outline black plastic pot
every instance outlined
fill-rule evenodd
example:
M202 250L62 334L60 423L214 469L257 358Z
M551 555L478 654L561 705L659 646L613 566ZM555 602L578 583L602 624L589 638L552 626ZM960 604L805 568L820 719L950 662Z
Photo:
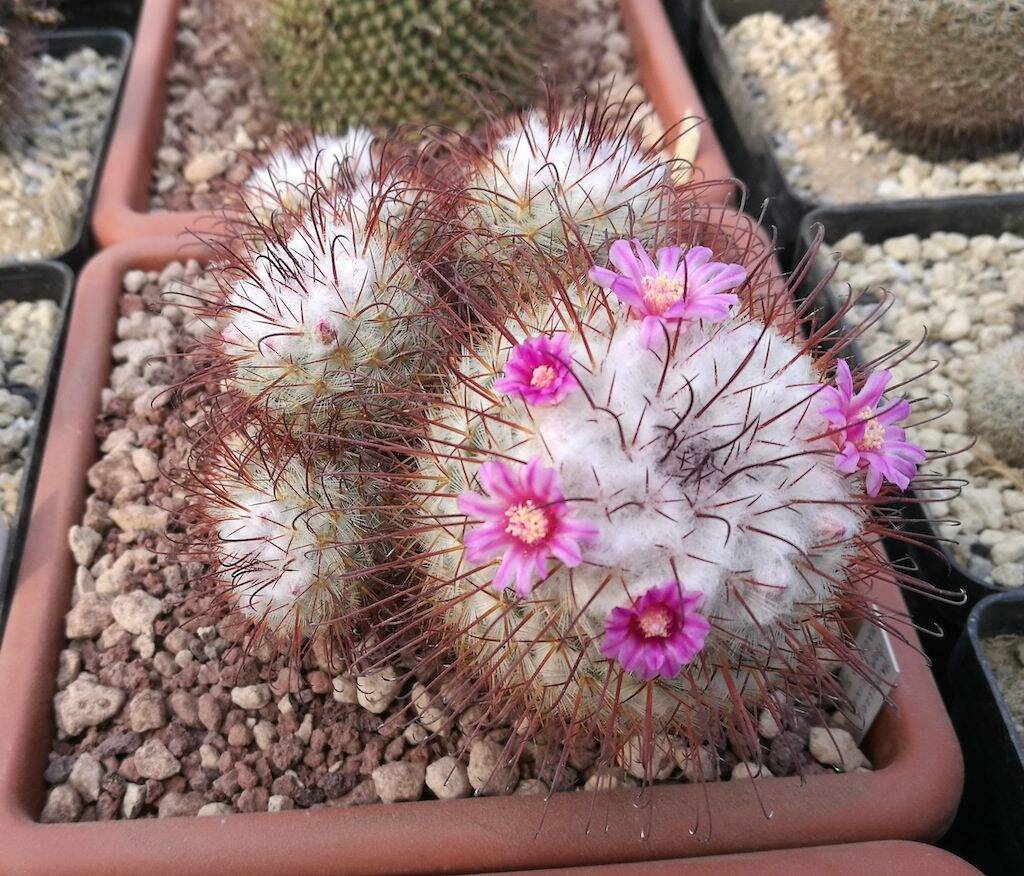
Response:
M1020 873L1024 855L1024 742L1015 730L1013 720L981 645L984 639L1006 634L1024 635L1024 592L1005 592L985 599L973 608L950 663L950 712L961 742L966 768L965 790L957 818L943 845L968 858L987 874Z
M702 0L698 38L699 56L697 60L702 97L736 174L749 187L751 203L756 205L768 200L768 218L778 229L780 243L787 254L796 243L797 228L804 215L823 204L799 194L790 186L777 156L771 134L742 76L733 63L725 46L725 32L745 16L772 11L789 20L821 14L822 0ZM914 211L922 204L966 200L992 204L1001 212L1024 212L1024 192L994 195L967 195L955 198L874 202Z
M808 252L819 224L824 232L823 252L829 252L829 244L851 233L860 232L868 244L911 233L924 237L936 231L956 232L968 235L1012 233L1024 236L1024 209L1010 207L1003 196L974 196L962 198L907 201L819 208L807 215L801 223L795 256L799 258ZM921 507L911 504L901 508L902 525L908 532L924 539L931 549L890 542L890 554L895 563L907 564L924 580L948 592L948 602L905 592L905 597L915 621L925 630L939 624L943 636L922 635L924 648L932 660L941 688L945 689L945 666L972 606L988 595L1002 593L1002 589L970 573L954 556L946 544L938 541L936 531ZM821 316L830 316L837 311L840 296L832 289L819 298ZM825 269L815 266L804 284L805 293L815 287ZM851 361L864 361L856 344L848 348ZM962 604L951 604L961 590L964 595Z
M688 62L695 56L697 29L697 23L699 19L699 12L700 0L663 0L663 4L679 43Z
M74 281L73 275L66 265L55 262L36 262L0 267L0 301L33 302L43 300L55 301L59 309L46 374L39 390L35 392L28 388L6 387L29 398L34 403L35 421L20 485L17 512L8 530L5 544L0 545L0 639L2 639L8 604L9 589L17 579L24 540L28 529L38 471L45 446L50 414L62 357L66 318L70 305Z
M39 53L45 53L57 57L65 57L80 49L88 47L97 51L100 55L117 57L119 62L118 83L114 98L94 159L93 167L88 181L81 214L76 221L70 245L64 251L51 257L74 268L79 268L94 250L90 226L90 217L104 159L116 117L125 73L133 41L124 31L113 28L84 29L64 30L42 36L39 40Z

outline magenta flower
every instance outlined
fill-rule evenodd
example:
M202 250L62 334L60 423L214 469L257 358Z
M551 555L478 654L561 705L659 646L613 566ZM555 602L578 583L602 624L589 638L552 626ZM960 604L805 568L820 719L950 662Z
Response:
M702 593L685 590L678 581L671 580L648 590L631 606L614 608L605 619L601 652L604 657L615 660L626 670L644 680L650 680L656 677L671 678L676 676L682 666L690 662L702 648L710 629L708 621L696 611L702 599Z
M885 406L882 393L893 375L887 370L870 375L859 392L854 395L851 371L845 361L840 360L837 366L836 377L837 388L828 387L820 392L824 403L820 412L836 430L832 433L840 452L835 457L836 468L841 472L850 473L867 468L866 485L869 496L877 496L885 480L904 491L916 475L918 465L926 459L926 453L918 446L907 441L904 429L894 424L906 419L911 411L908 402L902 399Z
M747 272L741 265L709 261L713 251L701 246L682 248L676 245L657 250L658 265L654 264L640 242L635 240L617 240L610 246L609 259L619 271L596 267L591 268L589 276L593 282L614 292L618 299L642 319L641 344L646 349L650 347L657 327L668 322L705 320L709 322L721 322L727 318L731 307L738 303L738 295L728 292L746 281Z
M536 579L543 579L547 574L547 561L551 555L571 569L582 562L580 543L595 538L598 530L590 523L574 519L558 485L556 470L542 466L539 458L532 458L524 468L514 470L501 461L487 462L479 468L479 479L488 496L467 491L458 496L457 507L465 515L482 519L483 523L467 533L464 539L467 557L473 563L501 555L502 559L491 585L500 592L515 578L515 591L518 596L527 596L533 589Z
M503 394L521 396L526 403L532 405L557 405L577 384L571 373L571 359L568 348L568 336L562 332L550 338L541 336L527 339L515 347L506 364L504 376L494 383L494 388Z

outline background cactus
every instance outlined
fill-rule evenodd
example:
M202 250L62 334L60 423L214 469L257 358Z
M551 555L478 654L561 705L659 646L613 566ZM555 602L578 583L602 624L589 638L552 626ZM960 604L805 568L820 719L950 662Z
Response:
M871 0L827 0L841 72L849 98L875 128L907 148L924 153L959 153L969 155L1018 143L1024 131L1024 6L1005 0L894 0L882 3Z
M1012 466L1024 467L1024 337L1017 337L982 356L974 371L968 403L969 424L974 433L988 442L999 459Z
M55 25L59 18L57 13L47 8L38 0L4 0L0 5L0 143L15 130L24 108L26 88L28 82L27 67L31 57L32 33L37 27Z
M372 0L270 0L265 34L266 78L270 92L287 118L321 129L361 125L387 129L406 123L464 126L480 119L486 102L497 99L507 108L526 105L538 90L556 29L555 5L548 0L405 0L383 3Z

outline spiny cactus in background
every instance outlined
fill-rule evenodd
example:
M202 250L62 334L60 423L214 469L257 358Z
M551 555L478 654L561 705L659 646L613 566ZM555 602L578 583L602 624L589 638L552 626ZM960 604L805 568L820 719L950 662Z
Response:
M314 144L288 156L278 179L274 164L258 177L268 184L254 195L261 205L234 226L213 273L219 293L198 302L201 317L217 328L197 353L207 365L196 374L199 381L220 380L228 396L236 402L232 421L240 428L254 417L294 436L343 429L348 418L369 422L388 406L388 392L424 369L433 293L419 259L426 246L426 225L420 221L424 196L413 169L403 158L368 157L368 140L358 133L331 143L327 152Z
M464 127L480 119L487 101L499 99L510 109L527 105L538 92L546 63L558 55L550 51L561 19L553 0L397 0L383 3L376 0L270 0L265 34L266 78L269 90L287 119L313 125L318 130L364 124L381 130L409 123Z
M1024 132L1024 5L1006 0L901 0L827 0L828 13L834 30L833 39L847 95L870 123L899 144L921 153L973 155L996 148L1016 145Z
M988 442L999 459L1012 466L1024 467L1024 338L1018 337L984 355L979 361L974 371L968 403L969 423L975 434Z
M651 781L659 772L658 760L677 740L692 748L724 739L756 761L760 753L752 707L780 713L770 691L843 702L825 656L862 666L843 617L868 615L869 581L887 565L876 536L885 524L871 513L888 482L905 489L926 454L906 441L897 423L909 414L907 401L882 398L889 374L870 375L858 392L844 364L829 381L830 358L814 359L818 335L807 340L788 316L787 289L761 302L751 302L749 269L698 245L664 246L649 255L638 241L619 240L609 249L613 269L535 274L518 284L508 265L508 294L541 278L546 287L521 296L505 312L515 315L485 333L455 363L433 409L410 425L415 468L405 486L406 527L418 545L422 585L412 598L438 656L453 646L457 657L436 681L455 711L485 700L477 732L503 722L516 728L504 751L513 760L531 738L554 736L566 745L558 771L576 746L593 745L604 764L616 763Z
M27 69L31 55L32 33L38 27L51 26L59 22L59 15L37 0L1 0L0 5L0 143L15 131L24 108L24 99L28 82Z
M204 553L219 594L257 634L296 654L318 637L341 656L353 653L353 630L360 626L365 597L376 587L373 571L379 544L370 537L375 532L375 519L368 511L367 487L358 457L300 453L279 460L269 447L257 445L250 436L236 435L225 438L203 454L203 466L193 485L195 513L210 538Z
M474 257L499 263L527 245L538 248L543 255L559 256L571 247L581 245L595 252L616 236L648 239L659 223L667 220L671 202L671 163L665 160L660 143L648 148L641 143L640 126L621 104L603 108L597 104L562 112L552 105L544 117L535 111L497 125L483 145L465 139L460 149L466 170L463 182L463 221L468 231L464 246Z

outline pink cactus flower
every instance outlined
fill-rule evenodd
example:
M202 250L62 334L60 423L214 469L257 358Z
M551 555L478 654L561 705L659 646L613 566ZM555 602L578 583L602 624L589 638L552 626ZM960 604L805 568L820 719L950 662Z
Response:
M877 496L885 480L904 491L916 475L918 465L925 461L926 455L922 448L907 441L904 429L894 424L906 419L911 411L908 402L902 399L885 406L883 393L892 376L888 370L870 375L859 392L854 393L851 371L845 361L840 360L837 366L836 377L837 388L828 387L821 391L822 406L820 412L834 428L831 433L839 449L835 462L837 469L847 474L867 468L866 486L869 496Z
M685 248L674 246L659 249L656 254L658 261L656 266L640 242L635 240L617 240L610 246L609 259L619 271L596 267L590 269L589 278L600 286L610 290L642 320L641 345L646 349L651 348L658 327L669 322L704 320L710 322L720 322L728 318L730 308L738 304L738 295L728 292L746 281L747 272L741 265L710 261L712 252L708 247L696 246Z
M630 606L614 608L605 619L601 652L604 657L615 660L627 671L644 680L650 680L656 677L671 678L677 675L682 666L692 661L702 648L710 629L708 621L697 612L702 599L702 593L685 590L678 581L671 580L648 590Z
M464 541L469 562L483 561L500 555L502 559L491 585L499 593L515 578L515 591L518 596L527 596L533 589L537 580L547 576L548 557L554 557L571 569L582 562L580 543L596 538L597 530L591 523L575 519L559 487L556 470L542 466L540 458L532 458L525 467L514 470L501 461L487 462L479 468L479 479L488 496L466 491L458 497L457 506L461 513L484 521L466 534Z
M496 390L507 395L520 395L528 405L556 405L578 384L571 373L571 359L568 347L568 336L561 332L550 338L541 336L528 338L515 347L506 364L504 376L493 384Z

